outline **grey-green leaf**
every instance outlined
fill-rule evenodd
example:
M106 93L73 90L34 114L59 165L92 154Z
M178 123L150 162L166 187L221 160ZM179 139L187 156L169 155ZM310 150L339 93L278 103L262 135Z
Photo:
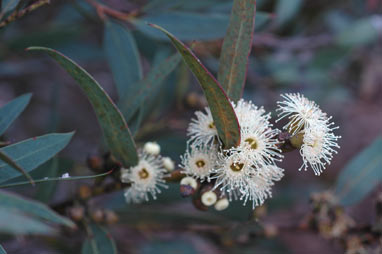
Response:
M73 132L69 133L65 133L61 134L55 133L41 136L33 138L1 148L0 150L8 156L15 162L23 168L26 172L30 172L51 158L63 149L69 142L73 136ZM20 176L21 174L6 163L0 160L0 183L4 182L13 178Z
M4 207L0 207L0 233L11 234L15 235L32 234L50 235L54 233L54 229L41 221L32 217L27 216L17 210ZM2 253L1 250L0 248L0 253Z
M6 154L0 150L0 160L1 160L6 163L14 169L16 170L25 176L32 185L34 185L34 183L32 177L21 167L11 158Z
M138 157L134 141L126 122L121 113L109 96L92 76L72 60L60 53L52 49L43 47L31 47L27 50L41 51L45 52L54 59L76 80L78 84L87 96L92 105L97 117L109 148L114 156L126 167L132 166L138 164Z
M87 227L88 233L88 237L85 241L82 247L82 254L116 254L117 250L114 241L111 237L110 233L108 232L102 227L98 225L94 224L88 224Z
M349 47L353 47L365 45L372 42L377 40L379 38L377 29L375 25L373 25L372 19L373 17L366 18L360 19L354 22L340 33L338 35L335 40L340 46Z
M19 4L20 0L2 0L1 8L1 12L4 13L11 11Z
M59 224L64 225L70 227L75 227L74 223L68 219L59 215L44 204L31 200L25 198L5 191L0 191L0 201L1 207L9 209L13 209L25 214L31 215L46 220L50 222Z
M104 38L104 48L109 65L112 71L115 83L121 100L126 99L122 96L125 95L131 86L132 86L137 82L142 79L142 72L140 58L137 46L134 38L132 34L128 29L128 28L114 21L108 21L105 23Z
M234 2L229 25L223 44L219 63L218 80L230 99L236 102L241 98L243 89L245 84L248 64L248 59L252 46L256 7L256 0L234 0Z
M287 23L293 19L297 14L301 8L303 1L301 0L278 0L276 7L276 23L280 25L283 25Z
M151 26L161 31L168 36L176 48L182 56L185 62L198 80L203 90L210 108L219 137L222 141L225 148L230 148L236 146L240 143L240 127L236 115L228 98L221 86L212 75L204 66L201 62L193 53L193 52L174 36L163 28L152 23Z
M335 192L341 204L345 206L356 204L360 201L378 185L382 183L382 158L381 154L382 148L382 138L380 135L374 142L354 158L347 165L341 172L338 178L336 185Z
M124 99L120 104L120 108L124 115L126 120L129 121L139 108L149 96L150 94L154 94L161 86L166 77L177 67L181 60L181 55L177 54L166 59L161 63L152 68L145 78L136 84L130 89L129 94L124 95Z
M0 245L0 254L7 254L4 248Z
M28 104L31 98L31 94L27 94L20 96L0 108L0 137L13 122L23 111Z

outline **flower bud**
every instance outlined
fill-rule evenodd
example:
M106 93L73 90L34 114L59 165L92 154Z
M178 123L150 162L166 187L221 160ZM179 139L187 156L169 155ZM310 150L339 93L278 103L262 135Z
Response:
M74 206L69 209L69 214L71 218L75 221L81 221L83 219L85 211L84 207L80 206Z
M92 211L91 210L90 216L91 214L91 218L96 222L99 223L103 221L104 219L104 213L101 209L97 209Z
M183 178L182 179L180 183L180 192L183 197L185 197L189 196L193 194L197 188L198 185L196 180L193 178L188 176Z
M106 210L105 213L105 217L107 224L114 224L118 221L118 217L116 213L115 212L110 210Z
M219 200L215 203L214 207L217 211L221 211L226 209L227 207L228 209L229 203L229 202L227 198L223 198Z
M95 155L89 155L87 159L87 164L90 169L96 172L101 172L103 167L103 159Z
M165 157L162 159L164 168L169 172L173 171L175 167L175 165L172 159L168 157Z
M217 196L215 192L211 191L207 191L202 194L201 199L202 204L206 206L210 206L216 203L217 199Z
M160 146L155 142L148 142L144 145L143 149L146 153L154 155L159 155L160 151Z
M85 200L89 198L92 194L92 192L89 186L85 185L81 185L83 186L80 186L78 190L78 194L79 198Z

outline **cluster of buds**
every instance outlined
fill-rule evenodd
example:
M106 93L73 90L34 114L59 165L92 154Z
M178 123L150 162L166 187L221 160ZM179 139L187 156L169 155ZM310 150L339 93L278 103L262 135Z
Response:
M182 193L187 194L193 191L201 195L201 203L204 199L207 207L212 199L217 203L228 198L228 202L224 201L224 205L234 199L243 201L244 206L248 201L252 202L253 209L257 206L262 205L266 199L272 196L272 186L284 176L284 169L278 167L276 163L280 162L283 158L281 147L285 141L279 139L280 131L274 128L270 121L271 117L262 107L258 107L251 102L242 99L235 103L231 103L240 125L241 141L236 147L225 149L220 139L210 110L207 106L204 111L197 111L188 128L188 135L187 150L181 158L181 164L182 172L188 176L183 182L188 184L182 184ZM323 113L315 103L298 94L287 94L282 96L286 101L278 102L279 120L287 117L288 121L284 127L288 132L288 140L295 149L299 149L303 159L302 168L306 169L310 165L316 175L319 175L332 158L332 154L336 152L333 148L339 148L336 142L339 137L333 134L333 130L339 127L331 127L330 118ZM199 189L213 185L209 192L202 193ZM217 198L211 198L216 194Z
M331 192L324 192L322 193L316 193L311 196L311 213L306 216L301 224L301 228L315 230L319 232L323 237L337 241L343 245L346 254L357 254L382 253L382 194L377 198L376 207L376 222L371 225L359 225L349 216L345 212L344 208L338 204L336 197Z

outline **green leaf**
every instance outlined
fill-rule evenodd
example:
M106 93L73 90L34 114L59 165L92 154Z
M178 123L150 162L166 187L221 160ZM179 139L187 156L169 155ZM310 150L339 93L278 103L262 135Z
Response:
M335 192L341 204L345 206L356 204L360 201L378 185L382 182L382 158L381 154L382 148L382 138L380 135L373 143L354 158L348 164L341 172L338 178L336 185Z
M156 91L161 88L161 85L165 79L177 66L180 62L181 58L179 54L176 54L166 59L160 64L152 68L145 78L130 88L129 94L125 94L123 98L124 98L120 105L121 110L124 115L126 120L129 121L137 111L139 107L143 105L144 101L149 98L150 94L155 94Z
M59 215L47 206L43 204L36 201L30 200L20 196L8 192L0 191L0 201L2 208L12 209L16 210L25 214L31 215L51 222L63 225L70 227L75 227L74 223L68 219Z
M276 7L276 23L280 25L283 25L287 23L296 16L299 11L301 8L303 1L301 0L278 0Z
M376 28L372 23L372 18L363 18L365 19L360 19L354 22L345 29L337 36L336 41L340 46L348 47L352 47L361 46L372 42L378 40L378 32Z
M30 172L51 158L56 154L62 150L69 142L72 136L73 136L73 132L67 133L59 134L57 133L45 135L33 138L14 144L5 147L0 149L0 151L7 155L15 162L23 168L26 172ZM19 172L15 171L12 167L0 160L0 183L1 183L21 175Z
M18 171L26 177L33 186L34 184L34 182L31 176L11 158L0 150L0 160L1 160L9 165L9 166Z
M7 254L4 248L0 245L0 254Z
M132 33L124 26L118 23L112 21L108 21L105 23L104 38L104 48L109 65L111 68L116 86L121 100L126 99L122 96L128 92L130 87L138 81L142 79L142 75L141 64L138 50Z
M30 234L35 234L50 235L54 233L54 229L46 224L34 218L25 215L17 210L4 207L0 207L0 233L13 234L13 235ZM2 253L1 248L0 249L0 253Z
M27 49L45 52L59 63L78 83L87 96L92 105L104 134L107 143L112 154L126 167L132 166L138 164L138 157L134 141L129 130L125 120L120 112L108 95L91 75L70 59L53 49L41 47L31 47Z
M157 25L151 24L152 27L160 30L168 36L182 56L185 62L198 80L203 90L212 113L213 119L217 129L218 134L226 149L238 145L240 142L240 127L237 118L230 102L227 96L222 88L209 71L203 66L201 62L193 53L193 52L180 41L167 31Z
M110 233L108 232L102 227L95 224L89 224L88 226L87 224L88 237L85 241L82 247L82 254L116 254L117 250L114 241L111 237Z
M20 96L0 108L0 137L17 117L18 117L28 104L31 98L31 94L27 94Z
M1 9L2 14L7 13L5 12L11 11L16 8L17 5L19 4L20 0L2 0Z
M218 75L218 80L226 92L230 99L236 102L241 98L245 83L248 64L248 59L252 46L256 7L256 0L234 0L234 2L229 25L222 47Z
M76 180L93 179L93 178L105 176L110 174L113 172L112 170L107 172L95 175L83 176L63 177L44 177L43 179L39 179L35 180L35 183L45 183L59 181L71 181ZM14 182L6 184L0 185L0 188L5 188L19 186L24 185L29 183L30 182L23 181L21 182ZM50 190L45 190L48 191Z
M159 32L148 27L147 23L157 24L170 30L181 40L191 41L192 40L213 40L223 38L228 24L228 15L223 14L211 13L204 14L188 12L169 11L167 12L156 12L155 14L142 17L141 19L137 19L133 21L138 30L146 35L158 40L167 40L166 36Z

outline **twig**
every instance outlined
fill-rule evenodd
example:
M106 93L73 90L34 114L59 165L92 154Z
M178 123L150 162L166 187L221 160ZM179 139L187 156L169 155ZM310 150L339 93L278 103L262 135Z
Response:
M41 0L32 4L20 11L16 10L9 15L5 20L0 23L0 28L2 28L6 26L12 22L24 16L29 13L46 4L50 4L50 0Z
M126 21L135 16L138 14L138 10L131 11L130 13L125 13L111 8L105 5L99 3L94 0L86 0L87 2L95 8L99 17L103 20L105 20L107 15L119 20Z

